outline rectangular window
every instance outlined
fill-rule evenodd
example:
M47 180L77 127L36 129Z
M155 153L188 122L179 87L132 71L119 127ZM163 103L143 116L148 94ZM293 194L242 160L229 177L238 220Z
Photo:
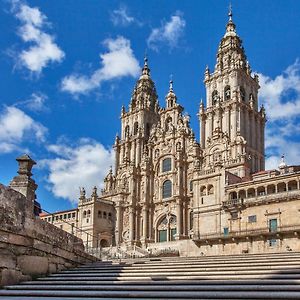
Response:
M270 219L269 222L269 232L277 232L277 225L278 227L277 223L277 219Z
M68 213L68 218L71 218L71 213Z
M248 216L248 222L251 223L256 223L257 221L257 216L255 215L250 215L252 216Z
M167 158L163 160L162 165L162 172L166 172L171 171L172 167L172 163L171 158Z
M67 214L64 214L63 217L65 220L67 218Z
M98 217L101 218L102 218L102 211L99 210L98 213Z
M158 235L159 242L163 242L167 241L167 230L159 230Z
M175 241L176 229L177 228L172 228L170 231L171 237L171 241Z
M72 213L72 218L75 218L76 216L75 212Z
M229 233L229 228L227 227L225 227L223 228L224 236L227 236Z
M271 247L275 247L277 244L277 240L275 239L270 239L269 242L269 246Z

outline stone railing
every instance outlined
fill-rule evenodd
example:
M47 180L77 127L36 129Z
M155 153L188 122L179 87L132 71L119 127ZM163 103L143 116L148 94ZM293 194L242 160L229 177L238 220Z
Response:
M146 250L140 247L135 245L130 245L132 246L127 246L126 248L127 250L132 256L137 257L147 257L149 256L149 252Z
M199 176L209 175L215 173L215 168L211 168L211 169L199 171L198 173L198 177Z
M30 278L56 272L85 263L94 261L97 259L84 251L84 246L82 240L64 231L45 221L35 218L32 211L28 211L27 199L20 193L0 184L0 285L14 284L24 280L29 280Z
M300 224L294 224L296 225L279 226L275 229L277 230L272 230L268 227L263 227L254 229L250 229L237 231L232 231L225 234L224 232L218 232L206 234L195 234L193 238L194 241L201 242L207 242L215 240L234 239L249 237L259 237L257 236L266 237L271 237L282 234L295 233L300 233Z
M292 191L287 191L275 193L270 194L258 195L254 197L248 197L243 199L244 203L244 204L251 205L251 204L255 205L262 202L269 202L285 200L289 200L300 199L300 192L299 190L296 190Z
M225 210L227 207L227 209L235 207L239 207L243 205L244 203L244 199L239 198L237 199L233 199L225 201L222 202L222 205Z
M121 187L107 191L103 189L101 191L102 196L112 196L120 193L127 194L129 193L129 189L125 187Z

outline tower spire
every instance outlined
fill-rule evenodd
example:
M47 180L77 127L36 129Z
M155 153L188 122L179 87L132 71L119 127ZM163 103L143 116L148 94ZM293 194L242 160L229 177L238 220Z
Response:
M171 74L170 76L169 87L169 91L167 95L166 96L166 104L167 108L171 108L175 106L176 106L176 102L177 98L174 92L173 87L173 79Z

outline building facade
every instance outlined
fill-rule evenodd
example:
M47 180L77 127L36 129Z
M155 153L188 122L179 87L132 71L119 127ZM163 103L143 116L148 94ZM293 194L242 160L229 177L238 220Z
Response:
M82 239L86 248L93 248L106 247L113 244L113 240L115 223L115 216L113 204L112 202L102 199L98 196L96 187L94 187L91 197L86 197L85 189L81 187L78 208L64 211L59 211L55 213L41 213L39 217L46 221Z
M252 72L230 12L225 34L219 44L216 63L213 72L206 68L204 78L206 89L206 108L201 100L198 114L200 125L200 144L196 139L187 117L175 94L172 80L165 101L165 107L160 107L154 83L151 78L147 58L145 60L141 75L134 88L128 110L122 107L121 114L121 135L116 137L114 145L115 155L115 169L106 176L101 196L90 202L88 209L92 211L97 202L104 201L111 205L114 225L109 241L119 246L130 246L135 245L149 249L177 248L182 255L217 254L295 250L300 250L298 235L300 231L300 168L296 166L288 166L282 161L278 170L265 171L264 135L266 116L264 107L259 105L258 99L259 81L258 76ZM79 208L83 205L84 201L80 199ZM83 216L82 210L78 219Z

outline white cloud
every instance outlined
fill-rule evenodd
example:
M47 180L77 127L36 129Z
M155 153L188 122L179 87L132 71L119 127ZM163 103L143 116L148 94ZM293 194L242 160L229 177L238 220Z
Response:
M47 130L44 126L39 123L35 121L21 110L12 106L8 106L2 111L0 115L0 153L8 153L17 150L21 149L22 142L27 141L33 139L39 142L44 142Z
M16 106L23 106L27 108L32 111L39 112L47 110L45 103L48 98L47 95L44 94L40 92L35 92L31 94L31 96L26 100L17 102L15 105Z
M112 12L111 15L111 19L112 23L116 26L127 26L135 22L137 22L134 17L133 17L128 14L127 7L123 5L120 5L120 7Z
M33 8L19 1L14 1L12 10L16 18L22 23L17 32L24 42L32 44L27 50L20 51L22 52L18 54L17 61L18 65L26 68L36 74L40 74L43 68L47 66L50 63L62 61L65 55L64 53L55 42L54 36L47 33L42 29L50 23L47 22L47 17L36 7Z
M277 168L279 164L281 155L284 154L286 158L286 162L291 165L300 164L300 129L299 125L300 119L300 64L298 59L294 64L291 65L279 75L273 79L267 75L260 74L260 82L261 88L259 94L260 98L265 106L268 119L266 130L266 151L267 155L266 164L266 168L269 169Z
M50 189L56 197L61 197L67 199L73 203L77 203L79 195L79 187L85 187L88 195L94 186L103 187L103 180L107 173L109 168L113 163L113 153L111 149L107 149L101 144L89 139L81 139L78 145L72 147L61 143L49 146L47 149L57 157L44 160L38 163L49 168L49 175L47 179L50 184Z
M167 44L170 48L174 48L178 46L179 39L180 39L184 32L185 26L186 26L186 22L182 17L180 12L177 12L173 15L172 15L169 22L165 22L158 28L154 28L151 33L147 40L147 43L150 48L157 51L160 45L163 44Z
M261 88L259 94L260 98L264 104L267 110L268 116L271 121L279 119L286 118L287 116L291 117L300 115L300 64L298 59L296 62L290 66L281 74L277 76L273 79L268 76L262 75L264 74L259 74L260 78L260 84Z
M104 41L104 45L108 48L109 52L100 55L101 62L102 66L98 69L89 77L84 75L72 74L62 79L61 89L74 95L79 94L85 94L96 88L100 86L103 81L110 80L126 76L136 77L140 70L139 64L133 53L131 48L130 41L121 36L114 39L108 39Z

